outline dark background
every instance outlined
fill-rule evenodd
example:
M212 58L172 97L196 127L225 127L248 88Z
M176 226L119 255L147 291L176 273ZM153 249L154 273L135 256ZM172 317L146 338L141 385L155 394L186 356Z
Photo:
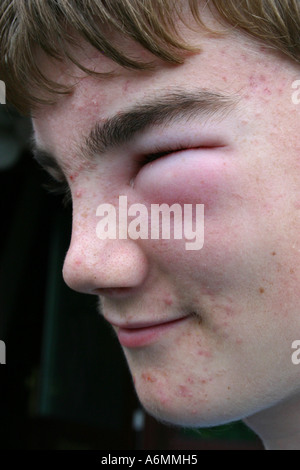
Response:
M77 294L64 285L61 274L63 261L69 243L71 226L71 208L63 208L61 198L47 193L43 186L49 179L35 162L29 150L30 122L5 105L0 105L0 179L1 213L0 248L0 339L6 343L6 364L0 364L0 449L97 449L104 450L129 449L164 450L217 449L262 449L259 440L241 423L205 430L179 429L162 425L146 414L138 403L121 349L112 331L96 312L96 297Z

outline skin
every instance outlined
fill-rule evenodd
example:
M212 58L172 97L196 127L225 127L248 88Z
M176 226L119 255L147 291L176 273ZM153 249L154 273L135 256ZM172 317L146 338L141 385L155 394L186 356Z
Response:
M153 72L127 71L85 45L78 56L82 63L99 71L117 70L118 76L108 80L87 77L69 65L58 65L41 56L44 69L52 78L71 83L76 72L76 83L72 95L59 98L56 104L37 110L33 120L36 140L39 145L55 154L60 165L64 167L73 198L73 232L63 271L64 279L72 289L99 296L104 317L113 323L159 322L191 315L146 346L138 348L123 347L139 398L148 411L164 421L187 426L211 426L249 417L247 422L263 439L267 448L300 448L297 442L300 402L299 366L293 365L291 343L300 336L300 245L299 241L300 179L299 109L291 100L293 81L299 78L299 66L239 32L227 31L225 37L215 37L200 30L192 32L181 26L190 43L201 45L201 52L188 56L183 66L171 66L155 58L156 68ZM175 87L188 91L206 88L238 99L234 110L221 118L173 123L137 135L134 141L89 162L82 160L78 147L96 121L105 119L152 96L171 91ZM202 251L186 251L184 240L99 240L96 235L96 208L103 203L117 204L119 195L127 195L129 203L205 204L205 242ZM194 149L171 154L139 169L132 157L142 149L151 152L159 142L170 143L175 135L192 141ZM137 44L122 41L122 46L143 59L153 58ZM201 148L207 135L219 136L223 148ZM215 20L206 12L204 21L217 27Z

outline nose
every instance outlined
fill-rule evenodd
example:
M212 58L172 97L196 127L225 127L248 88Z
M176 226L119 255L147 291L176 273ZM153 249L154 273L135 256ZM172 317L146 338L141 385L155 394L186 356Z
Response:
M71 289L83 293L101 295L116 291L127 291L140 286L146 278L148 271L148 260L141 246L135 241L130 239L122 240L102 240L73 229L71 241L64 263L63 272L63 276L66 283Z

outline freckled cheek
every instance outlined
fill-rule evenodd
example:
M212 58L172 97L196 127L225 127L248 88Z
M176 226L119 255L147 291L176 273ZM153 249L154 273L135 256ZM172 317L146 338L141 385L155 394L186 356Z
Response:
M223 210L226 203L236 191L235 186L237 182L237 171L232 163L224 158L211 156L206 158L202 156L197 157L196 151L190 158L171 156L164 158L144 167L140 172L136 180L136 188L146 200L152 203L165 203L170 205L175 203L184 204L204 204L206 216Z

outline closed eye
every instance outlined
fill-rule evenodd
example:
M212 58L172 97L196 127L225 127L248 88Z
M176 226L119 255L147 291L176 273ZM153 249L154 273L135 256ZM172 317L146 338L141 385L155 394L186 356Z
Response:
M181 146L183 147L178 146L175 148L171 148L163 150L164 149L157 149L152 153L147 154L143 155L142 156L135 159L135 160L138 164L140 168L160 158L162 158L168 155L175 154L187 150L185 151L192 150L208 150L225 147L225 145L211 144L213 145L204 145L200 147L193 147Z
M179 147L177 146L176 148L162 149L157 149L152 153L147 154L143 155L142 156L135 159L135 160L141 168L145 165L165 156L185 150L191 150L187 148L183 146L184 147Z

